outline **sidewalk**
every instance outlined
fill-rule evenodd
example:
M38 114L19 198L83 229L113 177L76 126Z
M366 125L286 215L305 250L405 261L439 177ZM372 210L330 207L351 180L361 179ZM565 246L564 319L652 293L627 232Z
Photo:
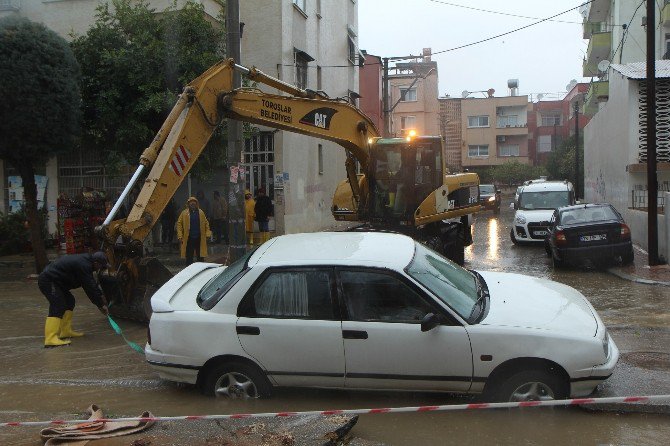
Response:
M637 283L666 286L670 286L670 265L661 265L650 267L649 260L647 252L634 245L635 257L633 264L625 266L614 266L607 271L625 280L633 281Z

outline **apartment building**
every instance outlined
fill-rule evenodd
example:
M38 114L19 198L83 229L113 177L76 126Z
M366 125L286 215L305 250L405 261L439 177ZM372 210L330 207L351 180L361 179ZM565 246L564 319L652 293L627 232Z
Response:
M284 0L269 2L262 0L240 0L240 19L245 25L242 40L242 64L257 67L266 73L302 88L325 91L330 97L346 97L355 103L358 98L359 80L358 65L362 60L358 47L358 15L357 2L350 0L323 1L319 0ZM242 158L247 171L247 188L254 189L263 186L274 201L276 230L281 233L301 232L323 229L336 224L330 213L331 198L337 184L346 177L344 166L345 155L340 146L327 141L270 128L257 127L248 141ZM31 0L1 0L0 15L17 14L42 23L69 40L71 33L83 34L94 21L95 9L102 0L69 0L53 1ZM73 169L63 169L62 160L51 160L45 169L49 179L47 202L50 212L50 232L55 232L55 210L60 184L72 184L67 174L76 171L77 184L99 188L111 185L99 160L90 158L87 154L79 154L75 159L67 159ZM214 189L223 190L227 176L222 172L207 184L192 183L193 191L201 189L209 196ZM225 3L214 0L201 0L211 21L221 16ZM160 13L173 4L173 0L150 0L150 6ZM187 197L186 181L176 196L178 201ZM0 165L0 180L6 188L5 167ZM261 87L270 93L279 94L277 90ZM177 7L185 1L178 0ZM7 203L0 203L2 209Z
M607 101L609 95L608 64L623 64L646 61L646 2L627 0L594 0L580 9L584 19L582 34L584 39L588 39L588 47L583 63L583 76L595 78L591 84L586 98L585 113L592 115L596 113L602 103ZM670 59L670 0L657 0L656 21L658 25L655 31L657 60Z
M369 54L365 50L361 50L364 56L364 64L359 70L359 94L361 95L358 105L360 109L370 118L377 128L380 134L384 134L384 119L382 94L383 62L381 57Z
M431 49L426 47L423 51L423 56L412 61L406 62L399 62L389 69L389 106L391 114L389 136L404 136L408 131L413 130L422 135L439 135L438 71L437 63L431 60Z
M524 164L532 164L528 146L528 95L517 96L478 98L466 98L461 101L461 133L462 137L461 160L463 168L481 168L499 165L512 160L518 161Z
M461 98L439 98L440 114L439 113L440 128L440 133L443 137L445 141L445 161L448 169L452 172L457 172L462 171L461 147L462 143L461 108Z

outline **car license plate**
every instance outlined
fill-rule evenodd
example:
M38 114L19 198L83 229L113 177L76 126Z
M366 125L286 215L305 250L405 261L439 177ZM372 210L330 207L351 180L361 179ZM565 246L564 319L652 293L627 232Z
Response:
M595 235L592 235L580 236L580 241L597 241L606 240L607 238L606 234L599 234Z
M538 236L545 236L549 233L548 232L543 230L539 230L537 231L533 231L533 235Z

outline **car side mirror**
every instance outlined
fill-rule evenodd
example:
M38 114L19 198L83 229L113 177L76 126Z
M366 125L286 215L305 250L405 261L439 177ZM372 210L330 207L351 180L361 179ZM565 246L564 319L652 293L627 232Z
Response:
M439 325L440 325L440 320L438 316L433 313L429 313L424 316L421 322L421 331L426 332L431 330Z

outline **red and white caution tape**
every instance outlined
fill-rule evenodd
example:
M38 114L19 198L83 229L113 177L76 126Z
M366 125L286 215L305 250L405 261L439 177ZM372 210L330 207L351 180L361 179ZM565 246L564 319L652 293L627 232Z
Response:
M611 397L599 398L582 398L561 400L490 403L475 403L455 405L446 405L384 408L358 409L288 412L223 414L219 415L202 415L153 417L101 418L96 421L109 422L149 422L236 419L261 418L288 418L306 416L353 415L392 413L452 411L494 409L557 406L574 406L618 403L633 404L670 401L670 395ZM87 419L85 420L64 420L13 422L0 422L0 427L35 426L76 424L92 421Z

